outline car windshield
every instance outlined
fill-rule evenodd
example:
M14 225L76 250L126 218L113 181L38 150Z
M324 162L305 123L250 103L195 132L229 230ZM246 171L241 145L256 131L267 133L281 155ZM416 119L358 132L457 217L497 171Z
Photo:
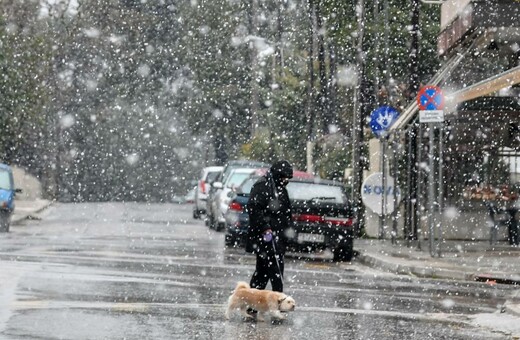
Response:
M12 190L12 188L10 178L10 174L8 171L0 169L0 189Z
M207 184L208 183L213 183L221 172L219 171L215 171L217 172L208 172L208 173L205 180Z
M315 183L295 182L290 182L287 187L288 193L291 200L307 201L314 200L319 201L321 200L329 202L340 203L347 203L347 199L343 188L339 186Z
M250 177L244 180L240 185L239 191L242 193L247 194L249 194L251 191L253 185L255 184L259 177L255 177L257 176L253 177Z
M226 187L231 188L239 186L244 180L250 176L250 172L235 172L231 174L226 183Z

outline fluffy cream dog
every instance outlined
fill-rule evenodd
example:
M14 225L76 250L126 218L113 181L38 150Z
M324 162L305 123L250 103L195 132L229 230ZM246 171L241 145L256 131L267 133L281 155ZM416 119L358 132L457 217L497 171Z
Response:
M238 309L244 317L251 318L253 317L247 313L247 309L251 308L258 311L258 321L264 321L263 314L270 314L272 318L281 319L285 319L286 317L282 312L294 311L295 307L295 300L291 297L283 293L273 291L250 288L248 284L244 282L238 282L233 294L229 297L227 309L225 313L226 319L229 319L232 311Z

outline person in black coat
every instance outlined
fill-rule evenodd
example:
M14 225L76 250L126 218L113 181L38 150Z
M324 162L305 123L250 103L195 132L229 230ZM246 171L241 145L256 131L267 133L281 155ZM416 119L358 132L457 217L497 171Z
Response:
M256 254L256 268L250 283L251 288L265 289L270 279L273 291L283 292L283 278L286 232L290 225L291 217L291 206L286 187L289 179L293 177L293 169L290 163L286 161L278 161L271 166L270 170L253 185L247 207L250 223L247 240L246 250Z

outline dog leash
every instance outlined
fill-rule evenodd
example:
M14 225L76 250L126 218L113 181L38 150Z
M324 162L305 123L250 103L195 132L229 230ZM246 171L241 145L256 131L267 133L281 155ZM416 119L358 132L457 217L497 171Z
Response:
M279 261L278 261L274 235L271 235L271 240L274 252L274 257L282 282L283 285L284 281L284 280L280 265L279 266ZM279 196L274 179L271 174L270 179L274 197L275 201L279 199Z
M277 265L282 282L283 285L284 281L284 280L280 265L279 264L277 257L277 253L275 243L275 237L272 238L272 242L274 253L274 258Z

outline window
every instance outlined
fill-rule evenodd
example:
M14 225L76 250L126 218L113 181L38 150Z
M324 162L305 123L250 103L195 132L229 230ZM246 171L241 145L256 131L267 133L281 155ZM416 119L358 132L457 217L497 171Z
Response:
M322 200L337 203L347 203L347 199L344 191L342 187L338 186L322 184L308 183L290 182L287 187L288 193L291 200L309 201L310 200Z
M7 171L2 169L0 169L0 189L12 190L10 175L11 174Z

